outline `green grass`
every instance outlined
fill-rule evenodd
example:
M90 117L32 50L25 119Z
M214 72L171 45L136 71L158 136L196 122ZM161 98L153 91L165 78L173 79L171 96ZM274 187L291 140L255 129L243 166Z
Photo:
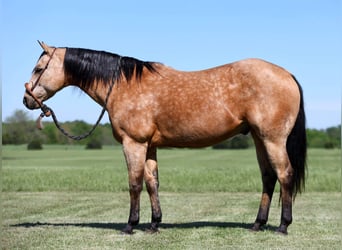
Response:
M275 234L273 229L279 224L280 210L277 201L277 193L271 209L268 229L259 233L252 233L247 230L255 218L259 203L261 187L261 181L254 150L177 150L159 150L158 154L161 188L160 196L163 213L163 221L160 234L150 235L144 231L150 220L150 204L146 192L142 192L141 207L141 225L137 227L133 236L120 235L120 231L128 220L129 200L126 165L120 147L106 147L102 150L87 151L80 147L47 146L41 151L27 151L25 146L4 146L2 153L2 220L1 249L203 249L341 249L341 155L339 150L330 150L310 149L308 163L309 174L305 193L297 197L293 210L294 222L289 228L289 235L285 237Z
M150 235L143 230L148 226L150 211L147 195L143 194L141 210L141 225L136 229L133 236L121 235L120 231L126 223L128 208L128 196L126 192L111 193L107 192L10 192L3 194L4 204L4 221L2 245L5 249L152 249L249 249L340 249L341 243L340 226L340 193L307 193L298 199L294 207L294 223L290 227L288 236L281 236L274 233L274 229L278 224L280 209L275 202L272 206L268 229L258 233L250 233L248 229L255 217L258 204L259 194L253 193L228 193L224 192L212 193L161 193L161 200L164 216L159 234Z
M2 170L3 176L3 191L106 191L115 192L128 191L127 176L127 171L121 147L107 147L102 150L85 150L81 147L46 146L43 151L28 151L23 147L4 147L3 152ZM159 190L170 192L250 192L261 191L261 179L254 150L212 150L208 149L202 150L175 149L171 150L158 150L159 173L161 186ZM308 180L306 184L306 191L310 192L335 191L341 191L341 156L339 150L330 150L310 149L309 153L308 166Z

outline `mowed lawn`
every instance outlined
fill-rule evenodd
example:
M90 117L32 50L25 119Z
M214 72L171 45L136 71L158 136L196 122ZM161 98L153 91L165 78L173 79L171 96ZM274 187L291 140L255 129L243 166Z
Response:
M162 149L158 151L160 185L160 196L163 213L163 220L159 234L151 235L145 232L151 217L149 199L144 189L141 200L141 225L136 228L133 236L122 235L120 231L127 221L129 209L129 199L126 167L121 147L106 147L102 150L85 150L81 147L74 146L45 146L43 151L27 151L25 146L4 146L2 152L2 220L1 249L247 249L341 249L341 157L340 150L309 149L308 176L305 193L297 196L293 210L294 221L290 227L288 236L277 235L273 231L280 221L279 193L275 194L271 209L269 223L263 232L253 233L248 230L255 218L258 208L261 189L261 180L254 150Z

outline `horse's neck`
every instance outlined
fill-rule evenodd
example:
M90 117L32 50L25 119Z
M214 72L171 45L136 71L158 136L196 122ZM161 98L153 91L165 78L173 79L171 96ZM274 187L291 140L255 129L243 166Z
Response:
M97 83L95 83L88 89L81 89L96 102L100 105L103 106L105 105L106 100L110 86L109 84L104 84L101 82Z

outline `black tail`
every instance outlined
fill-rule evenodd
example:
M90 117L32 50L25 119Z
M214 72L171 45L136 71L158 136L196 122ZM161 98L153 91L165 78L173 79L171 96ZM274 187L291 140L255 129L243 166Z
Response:
M294 126L287 140L287 144L286 145L287 151L294 173L293 199L295 199L297 192L301 193L305 189L306 167L307 146L306 129L306 124L305 126L306 121L304 108L303 93L302 89L299 83L296 78L292 75L293 78L297 84L300 92L300 106L296 121Z

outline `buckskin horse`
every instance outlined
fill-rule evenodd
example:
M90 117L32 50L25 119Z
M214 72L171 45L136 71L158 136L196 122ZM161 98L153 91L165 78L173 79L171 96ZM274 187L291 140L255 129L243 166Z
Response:
M123 150L127 165L129 181L130 207L128 222L122 232L129 234L133 233L133 227L139 223L140 197L144 180L149 195L152 209L150 232L157 232L162 216L158 193L159 183L158 178L157 147L204 147L212 145L240 133L251 133L254 141L263 184L261 200L256 219L251 229L256 231L261 230L268 220L270 205L277 179L280 185L281 219L277 232L287 234L287 229L292 221L292 203L297 193L302 191L305 185L306 153L305 115L302 89L294 76L283 68L259 59L248 59L204 70L191 72L179 71L160 63L144 61L107 52L76 48L56 48L40 42L43 51L33 71L30 81L25 84L24 105L31 110L41 108L47 116L51 111L43 102L51 97L58 91L67 86L76 86L85 92L108 112L114 138L123 144Z

